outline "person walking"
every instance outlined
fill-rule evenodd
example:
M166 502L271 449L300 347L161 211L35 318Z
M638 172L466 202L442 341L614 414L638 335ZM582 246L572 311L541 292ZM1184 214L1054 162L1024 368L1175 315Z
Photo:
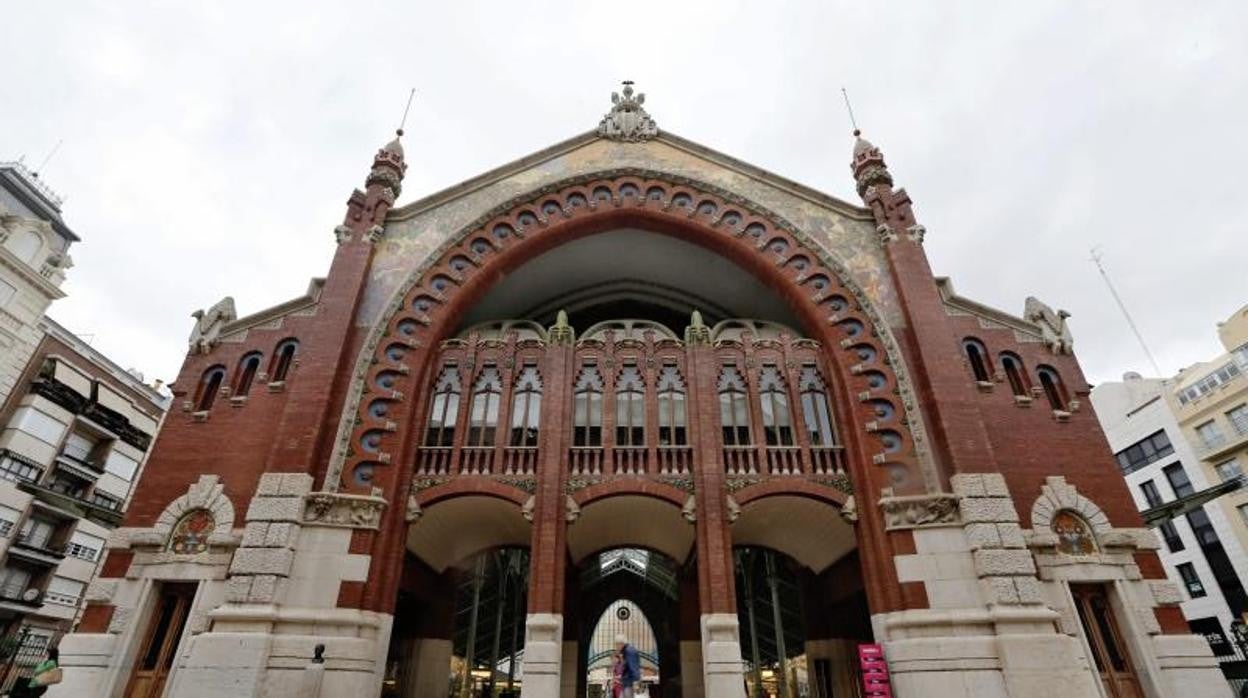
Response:
M616 649L620 656L621 671L620 678L623 689L620 698L634 698L636 685L641 679L639 654L636 648L629 643L626 635L620 634L615 637Z
M623 668L623 660L620 652L617 650L612 656L611 677L609 681L610 690L609 693L610 698L621 698L623 690L622 676Z

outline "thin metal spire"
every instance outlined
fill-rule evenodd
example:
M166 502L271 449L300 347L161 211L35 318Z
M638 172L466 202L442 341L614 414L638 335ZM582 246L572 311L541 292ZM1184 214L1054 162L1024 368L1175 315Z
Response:
M396 132L397 136L402 136L404 132L405 123L410 111L410 107L414 98L415 88L413 87L410 92L400 124Z
M845 103L850 121L853 128L853 136L859 136L861 132L857 126L855 118L846 88L842 86L841 90Z
M1090 249L1090 260L1094 263L1121 312L1148 359L1157 377L1164 377L1155 359L1122 299L1116 290L1102 262L1103 254L1097 245Z
M40 164L38 167L33 170L33 174L36 176L43 172L48 163L59 150L63 143L63 139L58 139L58 142Z

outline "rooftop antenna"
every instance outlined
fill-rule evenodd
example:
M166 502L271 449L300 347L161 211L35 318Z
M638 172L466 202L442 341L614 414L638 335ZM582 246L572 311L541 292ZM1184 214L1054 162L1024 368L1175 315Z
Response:
M32 173L34 177L39 177L40 173L43 172L48 163L59 150L63 143L63 139L58 139L57 143L37 168L34 169Z
M850 121L853 128L853 136L859 136L861 133L860 129L857 127L856 122L850 101L846 89L842 86L841 90L845 103Z
M411 104L414 98L415 88L411 88L400 125L396 130L396 134L401 137L404 133L404 126L409 113Z
M1162 378L1162 373L1153 355L1149 349L1142 335L1112 282L1102 262L1103 254L1099 246L1095 246L1090 249L1090 260L1094 263L1122 314L1147 357L1156 375Z

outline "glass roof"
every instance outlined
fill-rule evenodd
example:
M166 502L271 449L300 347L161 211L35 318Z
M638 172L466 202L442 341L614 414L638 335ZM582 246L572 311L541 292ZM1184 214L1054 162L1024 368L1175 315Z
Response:
M581 588L588 588L618 574L625 573L636 576L643 582L655 587L662 593L672 599L677 598L678 590L677 568L675 563L664 555L643 549L631 548L621 548L603 552L598 555L597 564L587 565L581 575Z

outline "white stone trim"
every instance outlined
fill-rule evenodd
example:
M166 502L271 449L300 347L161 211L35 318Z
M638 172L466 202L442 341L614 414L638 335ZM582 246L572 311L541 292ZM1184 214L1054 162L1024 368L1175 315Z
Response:
M1079 494L1075 486L1068 484L1063 476L1051 476L1046 478L1046 483L1041 489L1041 495L1033 505L1030 516L1033 532L1051 532L1053 519L1061 510L1071 510L1078 514L1088 522L1100 544L1103 535L1110 532L1113 528L1104 512L1091 500Z
M177 522L186 514L197 509L207 509L214 517L214 531L209 537L209 544L227 544L236 542L233 533L235 510L233 504L224 493L224 486L217 475L201 475L197 482L189 486L187 492L167 505L151 529L152 538L158 537L160 546L168 545L169 539ZM132 544L152 544L151 538L131 534Z

